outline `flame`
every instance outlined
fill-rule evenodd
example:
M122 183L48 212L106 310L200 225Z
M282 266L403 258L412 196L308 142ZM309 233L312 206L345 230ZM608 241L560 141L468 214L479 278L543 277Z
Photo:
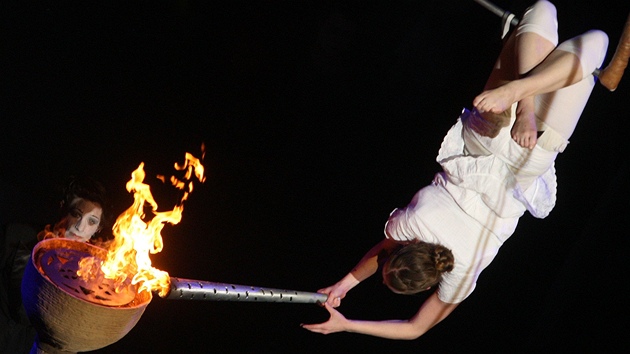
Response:
M174 187L185 191L179 203L171 211L158 211L158 206L151 193L149 184L144 183L145 174L143 161L131 175L131 179L126 183L126 189L135 196L133 204L117 218L113 228L114 241L108 249L107 257L102 264L100 268L105 278L113 280L117 292L131 285L138 285L138 292L145 291L158 291L159 296L167 296L170 285L170 278L167 272L152 267L149 255L161 252L163 248L163 243L161 231L167 222L174 225L181 221L183 209L183 204L193 189L191 178L194 175L200 183L205 181L204 170L201 160L205 156L202 144L202 158L198 159L188 152L185 156L185 162L181 165L175 162L175 169L179 171L186 171L182 180L173 176L169 180ZM92 260L86 259L81 265L82 272L94 274L90 269L94 268ZM154 218L148 221L145 220L145 209L149 205ZM162 181L167 180L162 176L157 176Z

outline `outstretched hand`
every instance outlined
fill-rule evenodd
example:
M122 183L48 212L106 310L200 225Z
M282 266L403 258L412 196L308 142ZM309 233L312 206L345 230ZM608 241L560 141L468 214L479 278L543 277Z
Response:
M301 324L302 327L312 332L318 333L327 334L345 331L348 321L342 314L326 302L323 305L325 309L329 312L330 316L329 320L323 323L315 324Z

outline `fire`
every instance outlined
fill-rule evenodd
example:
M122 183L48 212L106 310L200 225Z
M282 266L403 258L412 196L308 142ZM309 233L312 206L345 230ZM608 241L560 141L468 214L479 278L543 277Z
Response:
M132 178L126 183L126 189L135 196L133 204L117 218L112 230L114 236L114 240L108 251L107 259L103 262L100 268L105 278L114 280L115 290L120 291L129 286L138 286L138 292L145 291L158 291L159 296L164 296L168 293L170 285L170 278L167 272L152 267L149 255L161 252L163 248L163 243L161 231L167 222L174 225L181 221L183 209L183 204L193 189L193 173L199 182L205 182L204 169L201 160L186 152L185 161L182 165L175 163L175 169L179 171L185 171L183 178L171 177L170 182L174 187L184 191L183 195L179 203L171 211L158 211L158 206L151 193L149 184L144 183L145 176L144 163L140 163L139 167L132 173ZM82 273L93 273L89 270L94 268L93 260L86 258L81 263ZM153 216L152 220L146 221L145 207L150 205ZM164 176L157 176L161 181L166 182ZM202 145L202 160L204 153Z

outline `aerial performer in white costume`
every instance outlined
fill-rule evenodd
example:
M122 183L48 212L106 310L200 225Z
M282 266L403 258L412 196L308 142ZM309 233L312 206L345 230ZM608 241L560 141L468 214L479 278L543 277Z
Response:
M445 318L474 291L479 275L492 261L503 244L514 232L520 217L527 211L537 218L545 218L556 204L556 190L555 159L566 147L597 80L594 75L603 63L608 47L608 37L603 31L592 30L558 44L556 9L550 1L539 0L527 9L516 27L504 40L504 45L482 93L473 99L472 110L465 109L445 137L437 157L443 171L437 174L431 184L419 190L407 206L392 212L385 226L385 238L371 249L348 274L335 284L319 291L328 295L325 306L331 317L325 323L303 325L307 330L325 334L344 331L394 339L416 339ZM412 318L405 320L365 321L348 319L335 309L351 289L380 269L385 283L396 294L413 294L437 287Z

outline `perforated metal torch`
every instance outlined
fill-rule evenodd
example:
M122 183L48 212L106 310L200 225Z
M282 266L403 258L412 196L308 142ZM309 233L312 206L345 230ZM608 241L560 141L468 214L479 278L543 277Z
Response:
M196 280L171 277L170 291L162 298L169 299L219 301L265 302L309 303L324 303L327 299L329 295L313 292L309 292L243 285Z

